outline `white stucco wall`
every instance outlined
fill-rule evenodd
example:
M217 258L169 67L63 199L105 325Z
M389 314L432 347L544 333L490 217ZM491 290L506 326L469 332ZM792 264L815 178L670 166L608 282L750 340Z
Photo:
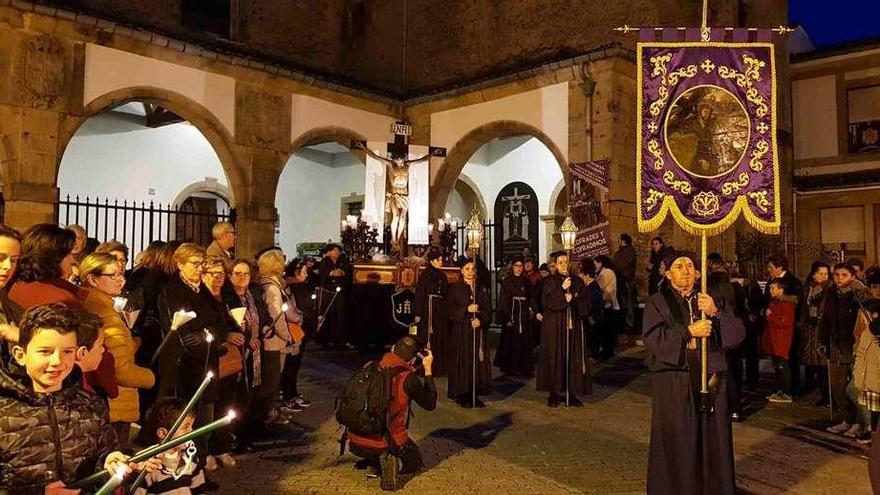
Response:
M352 131L370 141L388 141L392 140L391 126L396 119L388 116L349 107L317 98L293 93L291 103L292 108L291 137L292 142L308 131L324 127L341 127Z
M353 195L364 195L365 167L352 153L340 153L332 154L304 149L293 155L287 164L280 178L275 202L279 217L279 243L290 259L295 254L297 243L308 242L325 242L329 239L339 242L341 205L343 197Z
M170 125L154 129L145 127L126 116L113 113L104 113L89 119L77 130L63 154L58 179L61 197L79 195L133 201L152 201L165 204L171 203L183 189L193 183L212 178L222 185L227 184L221 164L211 145L194 126L183 123Z
M561 83L506 97L431 114L431 145L444 146L451 149L468 133L482 126L493 122L507 120L520 122L532 126L546 134L557 146L566 160L568 156L568 135L569 131L568 108L568 83ZM432 170L432 180L436 174L436 170Z
M200 104L210 111L226 128L229 133L234 135L235 127L235 82L233 78L130 53L98 45L87 43L85 52L84 81L84 104L87 105L96 98L120 89L142 86L161 88L181 94Z

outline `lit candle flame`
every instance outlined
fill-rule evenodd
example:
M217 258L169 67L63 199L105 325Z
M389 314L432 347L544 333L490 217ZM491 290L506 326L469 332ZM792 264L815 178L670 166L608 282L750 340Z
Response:
M287 303L283 303L281 306L281 311L283 312L287 312L289 308L289 306Z
M206 342L210 343L213 342L214 338L213 334L209 331L210 330L205 329L205 336Z
M233 410L229 410L226 416L226 418L230 420L230 421L236 418L236 412Z

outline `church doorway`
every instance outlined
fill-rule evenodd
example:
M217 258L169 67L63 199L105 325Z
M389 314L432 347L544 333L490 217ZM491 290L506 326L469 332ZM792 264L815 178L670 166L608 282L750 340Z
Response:
M276 234L276 242L289 256L317 256L317 250L328 242L340 242L341 221L350 215L359 216L364 206L365 168L363 157L351 151L350 142L340 137L315 137L297 148L289 158L279 179L275 202L278 213L278 228Z
M57 211L59 225L78 224L85 228L88 236L100 242L115 239L128 245L131 251L130 263L134 262L138 253L154 240L182 240L206 245L211 242L210 228L215 222L232 219L233 199L222 164L215 149L198 128L180 115L160 104L146 100L132 100L119 103L86 119L71 137L61 159L57 177L60 198ZM201 188L203 183L214 187Z

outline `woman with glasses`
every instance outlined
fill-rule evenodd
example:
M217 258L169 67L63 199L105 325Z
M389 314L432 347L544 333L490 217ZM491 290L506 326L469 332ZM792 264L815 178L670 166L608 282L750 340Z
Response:
M87 292L82 303L86 310L102 318L105 349L114 357L115 378L118 385L118 396L109 400L110 418L119 439L120 448L124 450L129 447L130 424L139 420L140 412L138 390L152 388L156 380L151 369L136 365L134 360L135 344L130 329L115 306L113 298L120 294L125 283L125 278L115 257L109 254L94 253L87 256L80 262L78 279Z
M175 313L179 311L194 311L197 316L175 330L158 356L159 368L159 396L172 396L187 400L191 398L209 370L218 376L219 358L227 352L224 342L214 319L215 311L207 303L212 297L208 289L202 284L206 255L204 248L192 243L183 243L176 249L173 258L177 271L164 286L159 296L158 309L163 335L168 336ZM220 388L216 378L206 389L201 398L196 414L196 428L214 420L215 405L220 398ZM208 437L198 441L200 451L207 452Z
M223 289L226 282L226 259L218 257L208 256L203 267L202 278L203 290L200 295L204 298L202 317L208 327L213 333L215 339L223 343L231 351L237 350L240 356L243 356L245 340L242 330L229 315L229 309L223 297ZM241 372L219 379L219 396L214 408L214 419L221 419L236 402L246 395L246 385ZM212 434L208 447L208 455L206 469L210 471L216 468L218 462L225 467L235 467L237 463L230 453L231 449L232 437L230 429L221 429Z
M240 402L244 408L243 417L236 428L237 452L246 452L254 450L253 443L265 436L262 419L258 419L266 416L260 410L271 410L272 402L257 403L254 399L256 389L262 384L262 329L271 325L271 316L263 298L263 291L261 286L251 283L255 270L254 266L246 259L236 259L230 265L227 272L233 291L226 291L224 295L228 308L246 308L242 329L245 338L244 371L243 380L247 385L247 391Z

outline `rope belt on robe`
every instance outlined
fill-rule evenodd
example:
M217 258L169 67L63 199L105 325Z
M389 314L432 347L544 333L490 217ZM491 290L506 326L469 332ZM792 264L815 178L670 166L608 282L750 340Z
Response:
M518 330L519 334L522 334L522 312L523 304L529 299L523 296L513 296L513 304L511 308L511 314L510 318L512 322L513 321L517 321ZM517 314L517 318L514 320L514 315L515 311Z

